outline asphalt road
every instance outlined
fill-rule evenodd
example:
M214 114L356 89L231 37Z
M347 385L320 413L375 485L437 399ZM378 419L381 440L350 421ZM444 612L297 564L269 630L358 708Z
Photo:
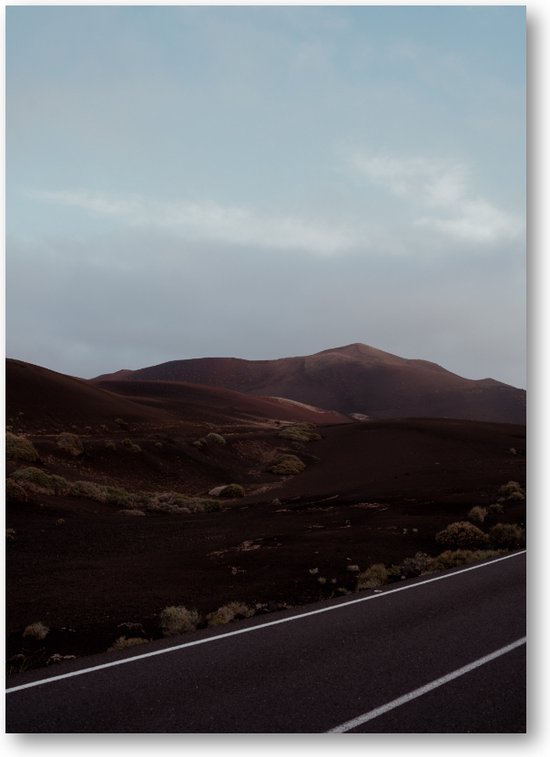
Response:
M503 559L433 577L400 583L378 593L368 592L283 613L274 614L157 642L138 649L86 658L51 669L22 674L9 678L6 699L6 732L101 733L316 733L334 730L355 733L522 733L526 731L525 590L526 554L522 552Z

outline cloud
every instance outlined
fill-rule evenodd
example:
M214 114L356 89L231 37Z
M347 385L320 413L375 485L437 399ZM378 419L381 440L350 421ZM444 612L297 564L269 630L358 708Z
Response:
M313 253L329 255L353 248L358 240L352 229L331 225L315 220L304 219L294 215L262 213L245 206L223 205L211 202L190 202L182 201L160 202L136 195L123 197L83 191L33 191L32 197L39 200L78 208L92 213L115 218L128 225L162 228L191 239L200 240L210 240L252 247L276 249L296 249Z
M464 198L458 203L457 212L454 216L446 217L421 217L416 222L417 226L425 227L455 238L481 244L493 244L505 239L511 239L519 237L523 230L523 225L518 218L505 213L490 203L482 199L475 199L469 200Z
M519 214L505 211L483 196L477 196L472 192L470 170L467 165L459 161L433 159L423 156L403 157L381 153L368 153L357 151L348 155L348 163L371 183L380 187L409 204L412 209L414 226L428 229L456 240L485 245L518 239L524 230L524 222Z

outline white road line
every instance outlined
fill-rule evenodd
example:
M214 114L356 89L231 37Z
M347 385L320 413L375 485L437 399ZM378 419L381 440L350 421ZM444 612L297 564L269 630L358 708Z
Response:
M502 648L450 673L408 693L388 703L357 717L331 729L326 733L345 733L425 694L457 678L468 673L477 668L525 644L526 644L526 636Z
M418 582L341 603L268 622L193 641L183 643L170 647L116 660L102 664L16 686L6 689L7 694L69 678L86 674L111 667L117 666L199 645L208 643L246 633L258 631L269 627L315 615L340 609L352 605L389 596L398 592L413 589L437 581L448 579L460 574L492 565L497 562L513 558L525 554L526 550L496 558L488 562L472 565L454 572L440 575Z

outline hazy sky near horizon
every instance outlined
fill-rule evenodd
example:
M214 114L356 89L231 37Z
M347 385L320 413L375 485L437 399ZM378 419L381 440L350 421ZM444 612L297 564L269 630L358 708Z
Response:
M467 378L491 377L525 387L525 95L525 8L517 6L334 6L330 7L16 6L6 8L6 227L6 355L81 377L190 357L225 356L262 359L304 354L361 341L400 356L432 360Z

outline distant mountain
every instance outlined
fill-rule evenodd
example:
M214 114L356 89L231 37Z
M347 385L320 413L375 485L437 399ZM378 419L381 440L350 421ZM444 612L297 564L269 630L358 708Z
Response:
M110 392L125 396L140 404L155 408L161 408L176 418L214 423L244 423L259 419L270 419L284 421L303 422L321 425L330 424L349 423L352 419L345 414L316 407L284 398L264 397L249 395L222 387L202 385L187 382L163 381L121 380L119 376L119 380L108 380L96 381L95 385Z
M142 406L128 399L106 391L86 381L18 360L6 359L6 415L8 424L17 419L17 426L35 429L68 429L73 424L81 425L112 423L118 417L135 424L157 426L167 422L169 418L165 410Z
M327 350L308 356L256 361L233 358L204 358L172 361L133 371L126 370L98 377L92 381L174 381L221 387L252 395L267 397L281 397L347 414L360 414L375 418L408 417L441 417L524 424L526 416L526 392L492 379L475 380L465 379L429 361L402 358L366 345L356 343L346 346Z
M271 420L307 422L324 425L350 422L350 418L342 414L283 399L255 397L219 387L203 386L179 382L147 381L130 381L116 380L93 383L21 361L8 359L6 363L6 414L9 425L17 419L17 426L29 429L66 429L73 425L80 427L86 425L112 424L117 417L143 428L160 428L182 423L194 426L205 424L245 424Z

